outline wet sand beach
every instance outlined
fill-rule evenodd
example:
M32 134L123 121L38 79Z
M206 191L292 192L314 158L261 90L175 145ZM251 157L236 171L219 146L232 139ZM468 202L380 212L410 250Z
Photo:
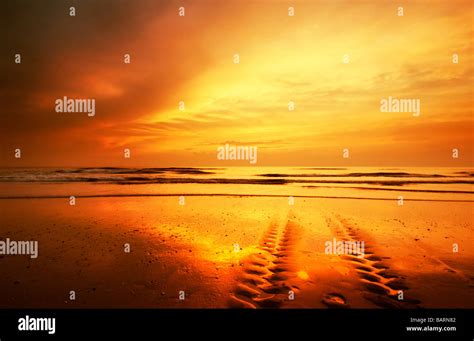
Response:
M266 197L248 185L242 190L253 191L261 196L228 195L156 196L133 196L77 197L73 207L57 185L55 190L37 198L11 198L15 193L8 194L7 184L3 184L2 191L10 197L0 199L1 223L1 239L22 240L38 240L39 258L33 259L25 255L0 255L1 289L0 306L6 308L114 308L123 307L256 308L393 308L474 307L473 202L464 197L457 201L412 201L408 198L401 206L397 200L359 199L274 196ZM327 254L325 244L334 239L341 241L364 241L365 251L363 255ZM268 194L282 192L268 187ZM75 300L70 299L71 289L75 294ZM176 192L184 192L188 189L180 187ZM56 192L59 197L47 197ZM15 195L22 197L19 189ZM453 245L459 248L453 253Z

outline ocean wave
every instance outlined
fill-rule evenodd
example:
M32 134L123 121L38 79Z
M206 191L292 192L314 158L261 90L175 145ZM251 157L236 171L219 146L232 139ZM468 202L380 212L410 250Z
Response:
M423 174L417 173L395 172L361 172L359 173L333 174L321 174L317 173L309 174L286 174L274 173L258 174L258 176L265 177L271 177L284 178L291 177L289 178L304 177L316 177L320 178L327 177L332 177L336 178L341 177L391 177L404 178L408 177L419 178L441 178L458 177L460 176L455 176L436 174Z
M55 173L78 174L86 173L95 174L163 174L169 172L179 174L191 174L195 175L204 174L215 174L215 172L208 171L209 168L193 168L189 167L179 168L175 167L163 168L131 168L109 167L103 167L99 168L87 168L65 169L59 169L54 171Z
M383 186L436 185L474 185L473 172L468 170L449 173L443 172L436 173L432 172L423 173L404 171L387 171L347 172L341 173L335 171L333 175L328 171L320 173L311 172L307 173L300 172L293 174L286 172L265 173L253 174L249 172L241 174L226 168L205 168L183 167L146 168L99 167L101 168L77 168L55 169L51 168L11 169L0 169L0 182L74 183L92 183L137 185L142 184L237 184L280 185L292 184L301 185L360 185Z
M399 186L421 184L437 184L441 185L456 184L474 184L474 180L464 180L460 179L444 180L354 180L349 179L339 180L320 180L272 178L270 179L252 178L248 179L232 178L200 178L156 177L137 176L123 177L108 177L104 176L98 177L83 176L65 177L46 177L42 176L30 177L6 176L1 176L0 182L31 182L54 183L70 183L87 182L115 184L257 184L266 185L303 184L364 184L388 186Z

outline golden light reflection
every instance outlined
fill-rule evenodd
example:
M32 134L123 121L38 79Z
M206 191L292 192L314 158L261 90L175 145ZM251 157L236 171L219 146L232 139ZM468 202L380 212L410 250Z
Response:
M309 275L307 274L308 273L302 270L301 270L297 272L297 276L301 279L303 280L307 280L309 279Z

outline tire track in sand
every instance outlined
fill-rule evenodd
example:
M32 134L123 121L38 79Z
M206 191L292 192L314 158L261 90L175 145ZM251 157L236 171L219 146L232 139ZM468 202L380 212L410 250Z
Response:
M328 223L331 228L339 239L343 241L364 241L364 255L347 254L340 257L352 265L355 269L364 288L363 297L377 306L384 308L420 308L420 301L412 298L406 297L406 291L410 289L405 282L404 277L390 269L390 265L385 261L391 257L383 257L375 253L373 243L369 241L359 233L356 229L347 219L337 216L335 220L328 219ZM402 300L398 299L400 290L404 296Z
M259 251L253 254L241 261L242 270L237 279L237 283L236 287L231 295L230 306L236 308L277 308L282 306L284 302L289 300L289 291L295 292L299 289L296 285L291 285L292 280L295 276L291 260L296 237L299 226L294 222L289 219L282 230L277 223L271 223L264 235L258 247Z

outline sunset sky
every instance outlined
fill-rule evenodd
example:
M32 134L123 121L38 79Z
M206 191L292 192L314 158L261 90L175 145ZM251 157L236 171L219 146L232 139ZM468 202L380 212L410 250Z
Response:
M0 86L0 166L130 166L137 167L182 166L225 166L230 164L216 159L216 148L225 143L258 146L258 166L474 166L474 93L473 27L474 17L472 1L246 1L83 1L23 1L1 4ZM421 116L415 117L410 113L380 113L380 100L388 97L421 99ZM55 100L63 97L96 99L96 115L55 112ZM22 159L14 159L14 148L22 148ZM123 157L123 148L131 148L131 160ZM350 149L350 159L341 158L344 147ZM76 17L69 16L69 6L76 6ZM451 157L453 148L459 149L459 160ZM131 64L123 63L125 53L131 54ZM288 111L288 101L295 101L295 111ZM185 17L178 16L179 6L185 6ZM240 64L233 63L233 54L240 54ZM21 53L21 64L15 64L14 55ZM459 64L452 63L453 53L459 54ZM295 16L287 16L290 5L295 8ZM178 102L185 101L185 111L179 111ZM403 6L404 16L397 16L398 6ZM349 55L349 64L343 63L344 54Z

